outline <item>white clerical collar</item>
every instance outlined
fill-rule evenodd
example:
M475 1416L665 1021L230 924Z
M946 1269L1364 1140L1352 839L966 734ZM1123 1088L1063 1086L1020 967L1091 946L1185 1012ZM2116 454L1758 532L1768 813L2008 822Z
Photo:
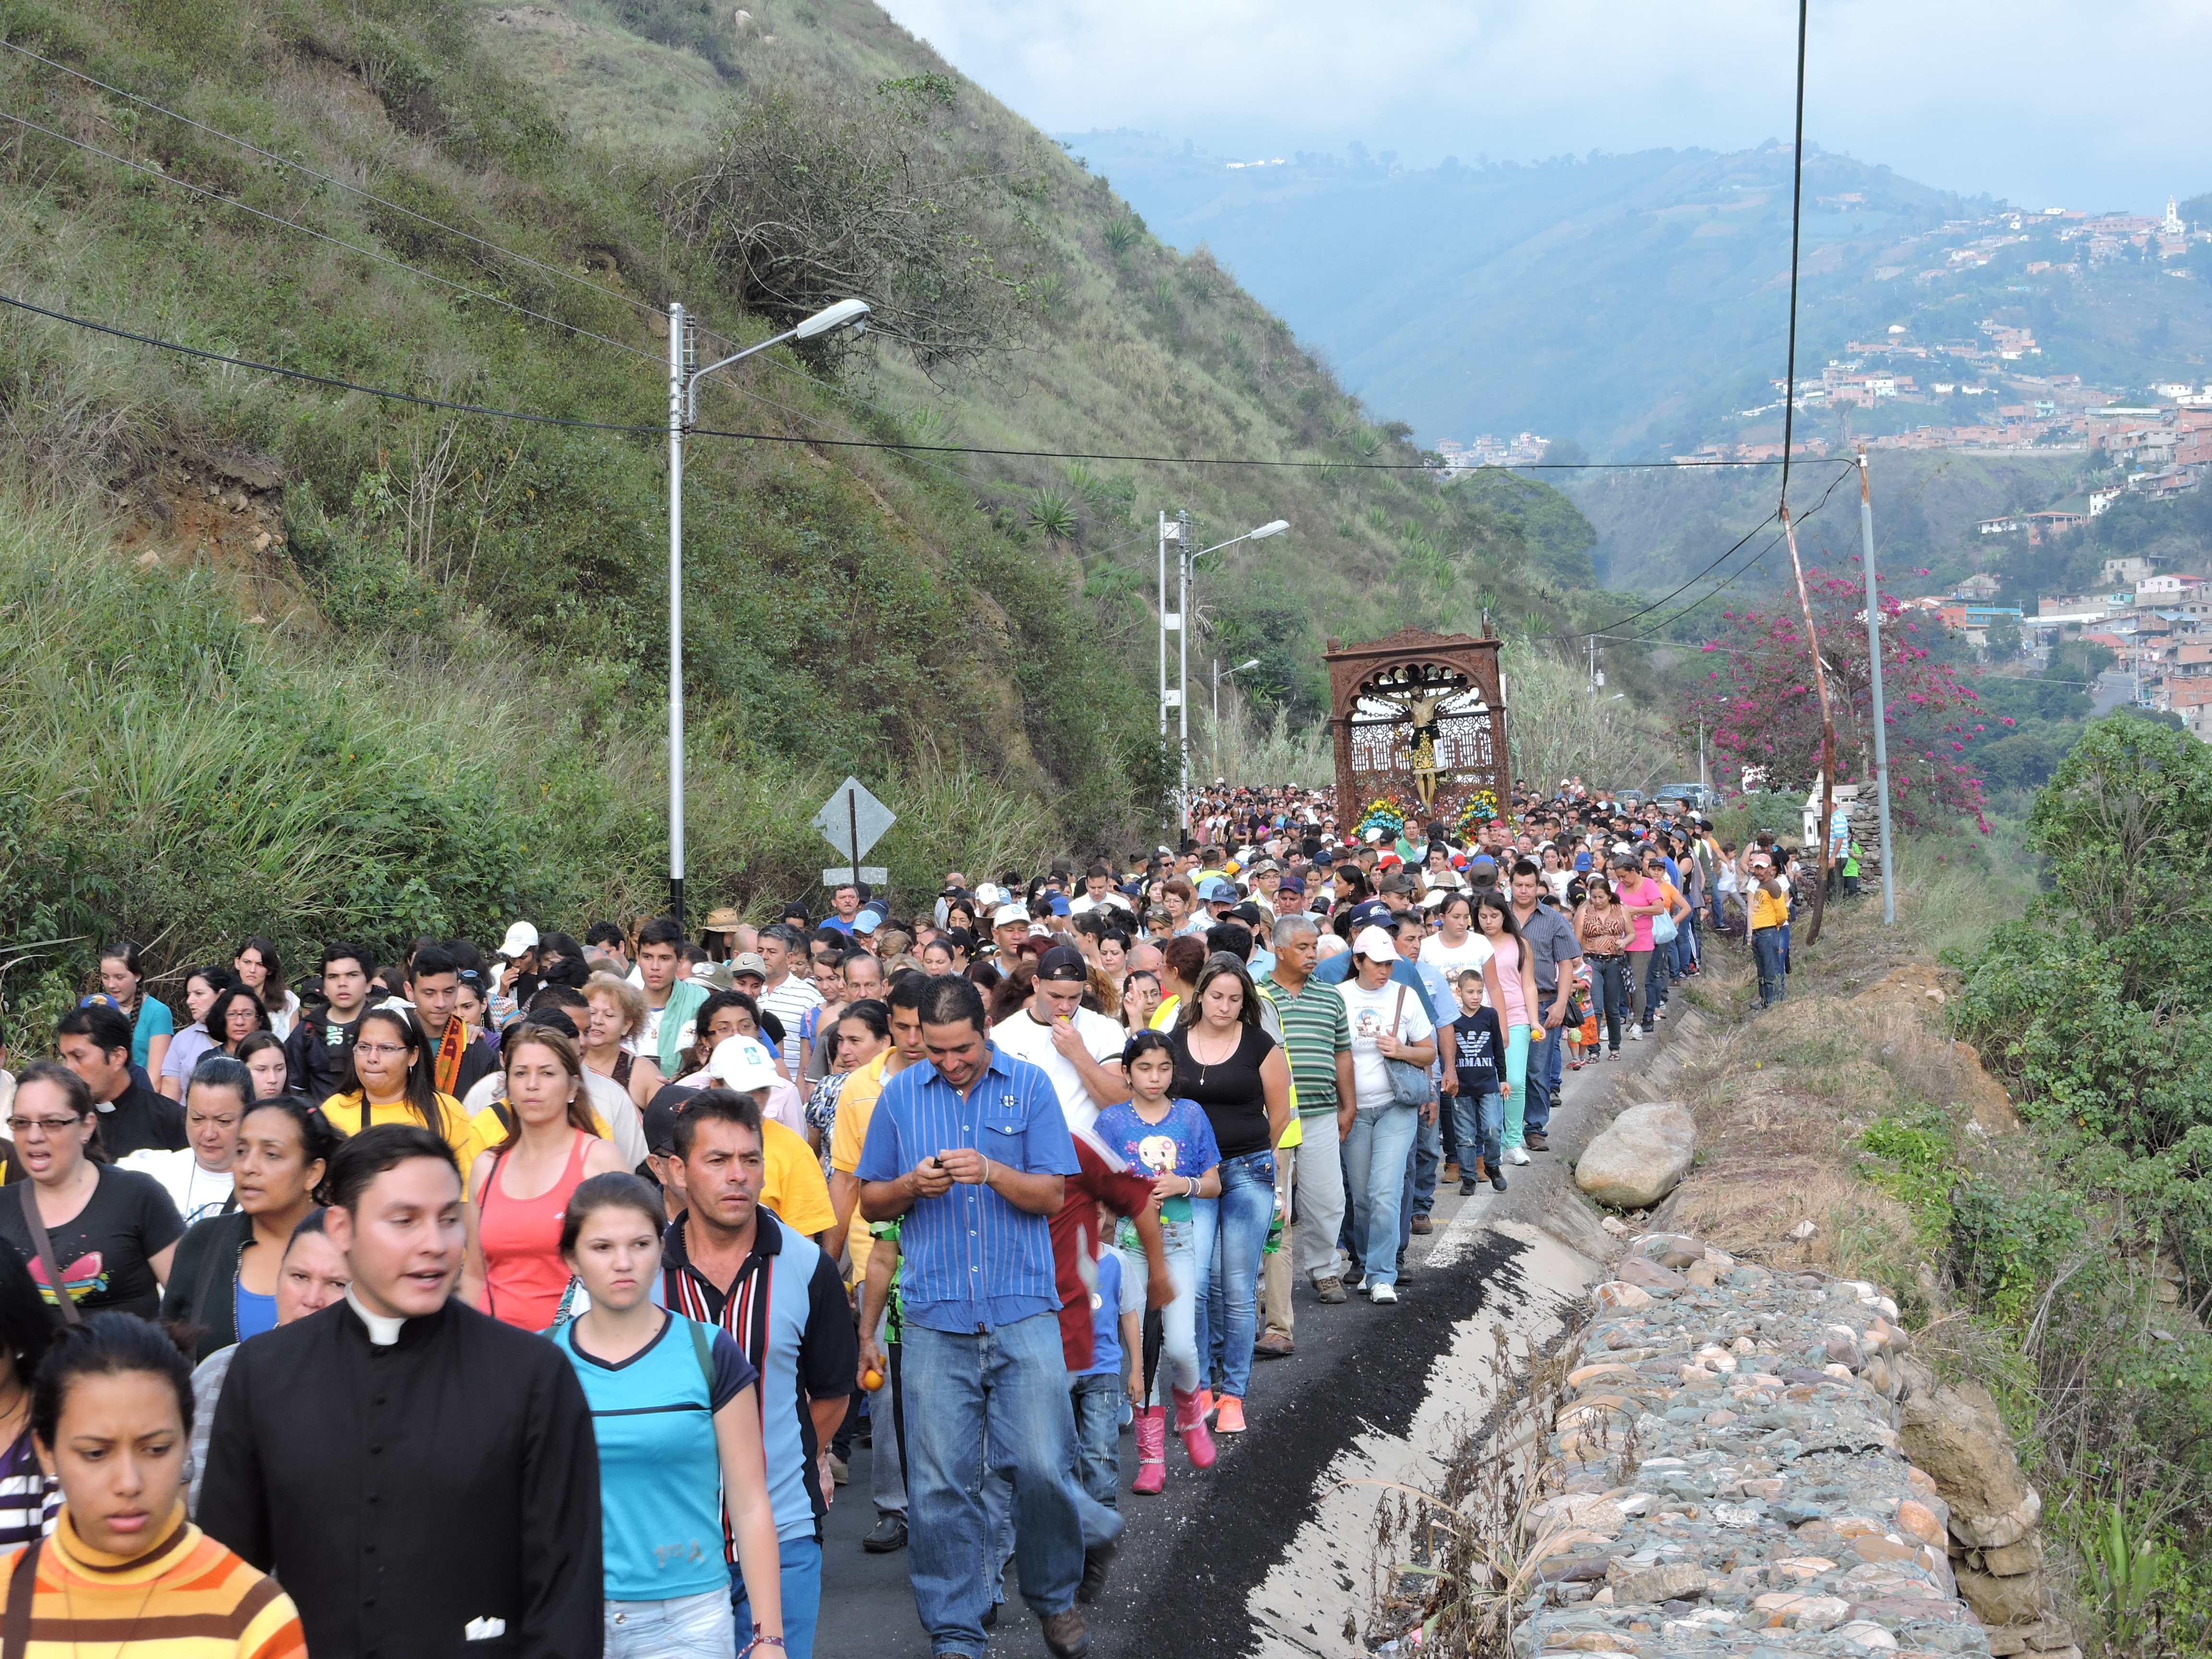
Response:
M349 1285L345 1294L345 1300L365 1325L373 1346L389 1346L397 1345L404 1322L403 1318L374 1313L365 1306L352 1286Z

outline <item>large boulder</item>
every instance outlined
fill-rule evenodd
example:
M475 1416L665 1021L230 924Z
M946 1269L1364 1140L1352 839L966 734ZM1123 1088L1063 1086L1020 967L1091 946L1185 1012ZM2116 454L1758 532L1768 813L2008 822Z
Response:
M1622 1209L1647 1208L1659 1201L1685 1177L1692 1167L1696 1146L1696 1124L1689 1110L1679 1102L1657 1102L1632 1106L1585 1147L1576 1164L1576 1179L1582 1190L1602 1205Z
M2026 1480L1992 1403L1978 1391L1948 1385L1915 1387L1905 1402L1899 1428L1900 1445L1914 1465L1928 1472L1949 1507L1948 1528L1954 1537L1968 1548L1993 1549L2017 1544L2036 1529L2042 1509L2039 1496Z

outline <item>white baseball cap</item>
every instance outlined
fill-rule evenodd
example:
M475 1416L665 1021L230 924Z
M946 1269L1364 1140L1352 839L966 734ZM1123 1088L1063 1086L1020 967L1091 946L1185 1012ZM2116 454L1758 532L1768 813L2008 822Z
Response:
M977 885L974 890L974 896L977 904L987 908L1000 904L1006 896L1004 890L995 884L985 882Z
M1391 935L1381 927L1371 925L1360 930L1354 939L1352 947L1355 954L1378 961L1395 961L1397 953Z
M717 1045L706 1068L713 1078L726 1086L744 1093L774 1085L779 1075L767 1049L753 1038L734 1035Z
M1029 926L1031 919L1026 907L1018 903L1009 902L1000 907L994 914L992 925L994 928L1012 925Z
M533 925L526 921L518 921L511 924L496 954L511 961L537 947L539 943L539 933Z

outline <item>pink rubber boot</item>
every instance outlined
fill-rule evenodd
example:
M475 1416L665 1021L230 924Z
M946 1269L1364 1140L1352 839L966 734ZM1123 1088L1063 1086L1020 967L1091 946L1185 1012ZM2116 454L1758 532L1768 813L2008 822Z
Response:
M1192 1467L1200 1469L1210 1468L1216 1460L1216 1447L1205 1422L1205 1401L1202 1392L1172 1389L1176 1408L1176 1430L1182 1437Z
M1136 1408L1133 1425L1140 1464L1131 1489L1135 1494L1157 1495L1164 1490L1164 1480L1165 1407L1156 1406Z

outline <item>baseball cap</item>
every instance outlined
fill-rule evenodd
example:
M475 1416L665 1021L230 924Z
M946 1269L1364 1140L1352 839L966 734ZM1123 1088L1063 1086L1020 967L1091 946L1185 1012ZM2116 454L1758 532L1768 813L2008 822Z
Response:
M977 904L987 908L1000 905L1006 896L1003 890L995 884L986 882L978 884L974 890L975 900Z
M1277 860L1272 858L1267 858L1261 860L1254 868L1253 872L1255 876L1270 874L1280 872L1281 866Z
M517 921L509 926L496 955L512 960L535 948L539 944L539 934L534 926L526 921Z
M707 1068L708 1074L724 1085L744 1092L772 1085L779 1076L766 1048L752 1037L736 1036L726 1039L714 1050Z
M1256 930L1265 925L1261 911L1256 904L1248 901L1234 906L1224 919L1240 921Z
M1494 875L1498 867L1495 860L1487 854L1480 854L1469 860L1468 868L1470 872L1487 872Z
M1372 919L1390 916L1389 907L1378 898L1370 898L1355 906L1350 914L1351 925L1356 929L1365 925Z
M1380 927L1368 926L1359 929L1352 941L1355 954L1379 961L1395 961L1396 951L1391 935Z
M1009 902L1000 905L994 912L992 924L994 929L1012 925L1028 926L1030 920L1028 911L1024 905Z
M738 954L731 962L730 969L733 980L748 975L757 977L764 983L769 975L764 958L755 951Z
M1040 981L1069 981L1085 984L1088 980L1088 964L1080 950L1073 946L1058 945L1045 951L1039 957L1036 978Z
M1280 890L1283 893L1302 896L1307 890L1304 878L1294 874L1284 877Z
M856 914L853 924L854 933L858 935L872 935L881 927L884 921L884 913L874 904L865 906Z
M1235 884L1224 877L1216 876L1209 878L1199 887L1199 896L1202 901L1211 903L1215 902L1234 903L1240 896Z

